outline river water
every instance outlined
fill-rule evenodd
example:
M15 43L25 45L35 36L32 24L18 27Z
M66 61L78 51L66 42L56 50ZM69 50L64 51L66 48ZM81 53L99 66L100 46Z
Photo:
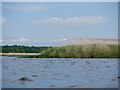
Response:
M89 59L79 58L23 58L11 57L3 56L2 59L2 87L5 88L117 88L118 86L118 59L97 59L93 59L87 58ZM28 80L21 80L19 79L23 77L27 77Z

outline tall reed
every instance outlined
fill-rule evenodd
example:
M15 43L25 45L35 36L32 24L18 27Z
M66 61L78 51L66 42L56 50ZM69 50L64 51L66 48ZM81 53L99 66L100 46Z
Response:
M112 44L114 45L108 44L103 45L105 44L88 44L86 45L72 45L57 47L53 47L46 50L42 51L40 56L38 57L51 58L115 58L120 57L118 50L118 46L119 48L120 46L119 46L115 44L116 45Z

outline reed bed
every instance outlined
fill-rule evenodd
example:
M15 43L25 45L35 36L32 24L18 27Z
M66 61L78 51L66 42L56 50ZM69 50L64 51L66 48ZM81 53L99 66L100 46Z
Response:
M111 44L113 45L109 44L105 45L101 44L90 44L86 45L72 45L57 47L53 47L48 49L41 52L41 55L35 57L42 58L116 58L120 57L119 52L119 50L118 50L120 46L115 44Z

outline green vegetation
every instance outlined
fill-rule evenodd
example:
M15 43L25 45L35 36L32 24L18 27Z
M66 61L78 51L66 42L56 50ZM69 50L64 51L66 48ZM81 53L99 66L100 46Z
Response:
M117 54L119 53L118 50L119 46L117 45L110 45L112 44L108 45L92 44L88 45L73 45L58 47L53 47L45 50L41 52L41 55L37 56L27 56L25 57L36 58L115 58L120 57L120 55Z
M18 57L31 58L116 58L120 57L120 53L119 55L120 49L119 51L120 45L114 44L87 44L85 45L72 45L57 47L38 47L30 46L32 47L26 46L16 46L18 45L10 46L6 45L6 46L1 46L0 48L2 47L2 53L40 53L40 55L28 55L20 56Z
M28 46L19 46L15 45L11 46L5 45L7 46L0 46L0 52L3 53L40 53L40 52L49 48L52 48L50 47L43 47L45 46L40 47L30 46L32 47ZM2 49L2 50L1 51L1 49Z

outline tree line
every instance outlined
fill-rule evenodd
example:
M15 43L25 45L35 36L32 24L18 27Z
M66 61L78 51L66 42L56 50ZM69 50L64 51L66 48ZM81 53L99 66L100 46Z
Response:
M52 47L42 46L38 46L40 47L34 46L24 46L16 45L8 46L10 45L6 45L4 46L0 46L0 52L5 53L40 53L40 52L49 48L50 48Z

